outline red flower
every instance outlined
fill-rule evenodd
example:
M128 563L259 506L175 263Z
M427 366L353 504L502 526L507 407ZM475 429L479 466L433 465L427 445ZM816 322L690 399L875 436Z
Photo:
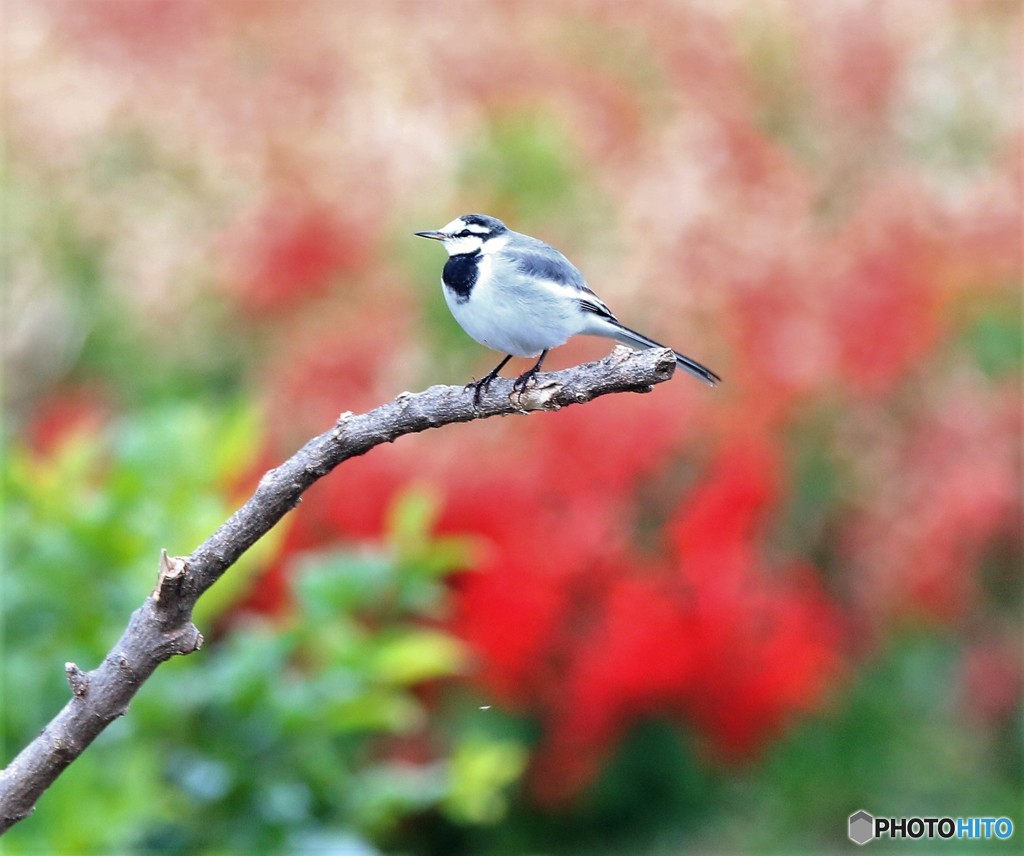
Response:
M267 201L260 210L237 225L226 238L227 260L226 287L236 296L240 309L251 316L264 316L295 306L312 296L325 292L335 277L359 268L366 261L369 238L361 228L343 218L333 209L309 199L281 195Z
M574 543L579 527L560 530L555 521L532 518L524 545L512 540L497 543L487 570L467 576L459 586L457 627L481 658L480 680L506 704L538 714L547 732L530 775L537 798L548 803L570 798L591 781L615 743L630 726L651 716L667 716L703 733L711 750L732 758L746 758L782 729L792 716L815 708L840 671L841 617L821 589L812 568L797 566L779 570L766 566L758 547L763 521L780 494L777 453L761 442L745 441L729 445L704 481L690 492L670 530L677 554L672 565L646 563L626 552L626 538L601 551L590 542ZM504 500L509 514L524 510L525 491Z
M780 464L777 452L763 443L753 440L734 442L720 457L708 477L693 489L678 512L669 533L680 560L682 574L688 584L731 588L744 582L746 573L756 564L756 539L766 510L775 504L779 494ZM714 566L713 580L706 577L707 569Z
M903 193L879 192L838 238L838 251L849 256L846 273L833 282L830 326L839 341L839 369L855 387L868 392L887 392L934 343L940 333L938 312L944 299L944 284L937 276L936 256L943 250L919 220L928 214L920 210L891 212L894 198L914 198L913 188L902 188Z
M40 454L48 454L69 438L78 434L94 434L110 419L111 410L107 401L108 395L103 391L84 388L64 388L54 392L37 404L26 433L30 445Z

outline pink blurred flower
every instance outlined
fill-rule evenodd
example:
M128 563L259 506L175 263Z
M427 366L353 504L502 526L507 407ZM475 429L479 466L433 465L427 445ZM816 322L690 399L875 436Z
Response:
M964 652L959 667L959 679L960 703L966 714L977 723L990 727L1015 726L1014 718L1019 713L1024 695L1024 661L1020 648L1018 634L1014 632L1004 639L988 638L968 646Z
M960 377L930 388L926 406L913 420L890 425L887 433L871 438L876 445L857 458L861 476L868 484L857 509L847 518L843 549L851 568L847 579L864 615L882 627L894 619L917 615L944 622L962 620L979 606L979 576L982 558L991 543L1011 532L1021 517L1018 460L1020 433L1019 392L1014 388L987 388L975 378Z

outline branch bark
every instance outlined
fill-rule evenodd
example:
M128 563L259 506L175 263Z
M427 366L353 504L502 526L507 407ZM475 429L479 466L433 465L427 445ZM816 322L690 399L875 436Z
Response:
M477 406L463 387L435 386L416 394L403 392L394 400L364 414L343 413L331 429L314 438L281 465L265 474L250 499L187 558L161 555L157 587L133 614L125 631L97 668L85 673L74 662L65 665L72 698L41 732L0 774L0 834L33 812L40 796L113 720L127 712L129 702L158 665L172 657L197 651L204 640L190 618L196 601L235 561L299 502L303 492L346 460L399 437L453 423L538 410L551 411L616 392L645 392L674 375L675 361L671 350L628 351L617 349L605 359L563 371L543 374L521 395L512 391L512 380L497 379Z

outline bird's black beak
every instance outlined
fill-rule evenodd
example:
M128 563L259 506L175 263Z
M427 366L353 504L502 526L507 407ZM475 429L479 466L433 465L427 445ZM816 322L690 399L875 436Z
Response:
M429 231L421 231L414 233L417 236L433 240L444 241L447 236L443 231L431 230Z

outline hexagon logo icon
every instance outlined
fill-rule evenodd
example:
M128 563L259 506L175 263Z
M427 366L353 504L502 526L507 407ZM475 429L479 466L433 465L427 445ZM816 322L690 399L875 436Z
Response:
M863 845L874 839L874 817L864 810L859 810L849 816L849 825L848 836L850 840L859 845Z

